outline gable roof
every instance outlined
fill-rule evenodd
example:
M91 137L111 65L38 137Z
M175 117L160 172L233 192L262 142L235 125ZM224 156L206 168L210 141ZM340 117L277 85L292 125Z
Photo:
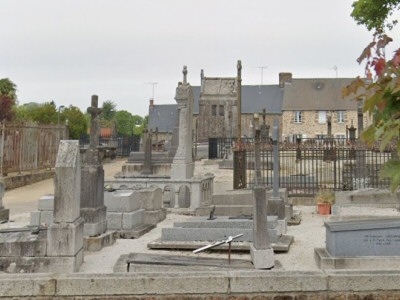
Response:
M149 112L148 127L150 130L154 130L158 127L158 132L172 132L174 127L178 126L177 121L178 123L178 108L177 104L163 104L159 105L154 105L149 108Z
M282 111L305 110L357 110L357 102L349 99L352 97L342 98L342 89L355 79L347 78L317 78L315 79L292 79L290 83L285 83L283 95Z
M281 113L282 109L283 90L277 85L242 85L242 113L250 113L261 112L265 107L268 113ZM194 115L199 113L200 86L193 86L194 104L193 111Z

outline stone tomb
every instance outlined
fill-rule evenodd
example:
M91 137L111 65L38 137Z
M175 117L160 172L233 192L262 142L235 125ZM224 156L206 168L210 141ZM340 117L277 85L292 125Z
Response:
M3 197L5 192L5 185L4 181L0 178L0 223L5 222L7 222L9 219L9 209L6 209L3 207L2 200Z
M195 249L209 243L222 240L239 234L243 234L243 236L235 240L232 244L232 249L243 251L244 250L248 251L253 240L253 220L244 218L233 219L226 216L218 217L209 221L207 217L195 216L184 222L175 222L172 228L162 228L162 233L161 238L148 244L148 247L152 249ZM290 245L293 240L293 236L283 235L278 224L278 216L267 216L267 229L272 248L276 251L288 251ZM214 249L222 249L225 247L221 246Z
M118 190L110 192L105 192L104 198L107 209L107 214L108 228L117 231L118 235L123 238L137 238L154 228L157 223L165 219L166 215L166 209L162 208L162 189L151 187L146 189L134 190Z
M45 272L62 273L77 272L83 261L84 251L83 247L84 243L83 233L84 229L83 220L80 216L80 185L81 183L79 141L61 141L59 147L55 168L55 192L53 208L53 223L49 224L47 230L38 230L37 234L32 234L30 228L19 228L2 230L0 233L0 271L9 272Z
M318 266L322 269L398 269L400 266L400 218L396 217L375 217L365 218L359 219L354 219L331 221L325 222L326 232L326 248L315 248L315 256Z

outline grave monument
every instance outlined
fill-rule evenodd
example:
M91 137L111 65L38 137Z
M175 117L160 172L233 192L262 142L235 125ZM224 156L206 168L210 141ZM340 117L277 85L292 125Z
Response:
M4 181L0 176L0 223L5 222L7 222L9 219L9 209L6 209L4 208L2 199L4 195L5 191L5 185Z
M106 207L104 204L104 172L98 148L99 144L99 117L101 110L98 106L98 96L93 94L91 101L91 105L87 110L91 117L90 144L84 155L83 160L81 182L81 215L85 221L84 230L85 236L95 237L102 234L107 230Z
M270 245L267 227L267 216L266 193L265 188L261 183L260 146L260 130L258 127L258 118L255 122L255 163L256 183L253 189L253 243L250 248L251 259L256 269L271 269L274 265L274 252Z

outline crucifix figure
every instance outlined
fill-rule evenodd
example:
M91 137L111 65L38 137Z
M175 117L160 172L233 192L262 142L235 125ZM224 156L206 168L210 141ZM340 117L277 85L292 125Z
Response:
M98 122L100 113L101 113L101 109L99 108L98 107L98 97L97 95L93 95L91 101L91 106L87 108L87 112L91 115L91 122L90 139L90 143L89 148L92 149L96 149L99 145L99 126Z
M183 69L183 83L186 84L187 82L187 75L188 71L187 70L187 66L184 66Z

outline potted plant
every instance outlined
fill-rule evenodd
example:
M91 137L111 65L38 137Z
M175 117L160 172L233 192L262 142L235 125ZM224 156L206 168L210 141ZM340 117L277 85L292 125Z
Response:
M331 206L334 202L335 200L335 196L333 191L329 190L321 190L316 196L316 201L318 209L318 213L322 215L329 215L331 212Z

